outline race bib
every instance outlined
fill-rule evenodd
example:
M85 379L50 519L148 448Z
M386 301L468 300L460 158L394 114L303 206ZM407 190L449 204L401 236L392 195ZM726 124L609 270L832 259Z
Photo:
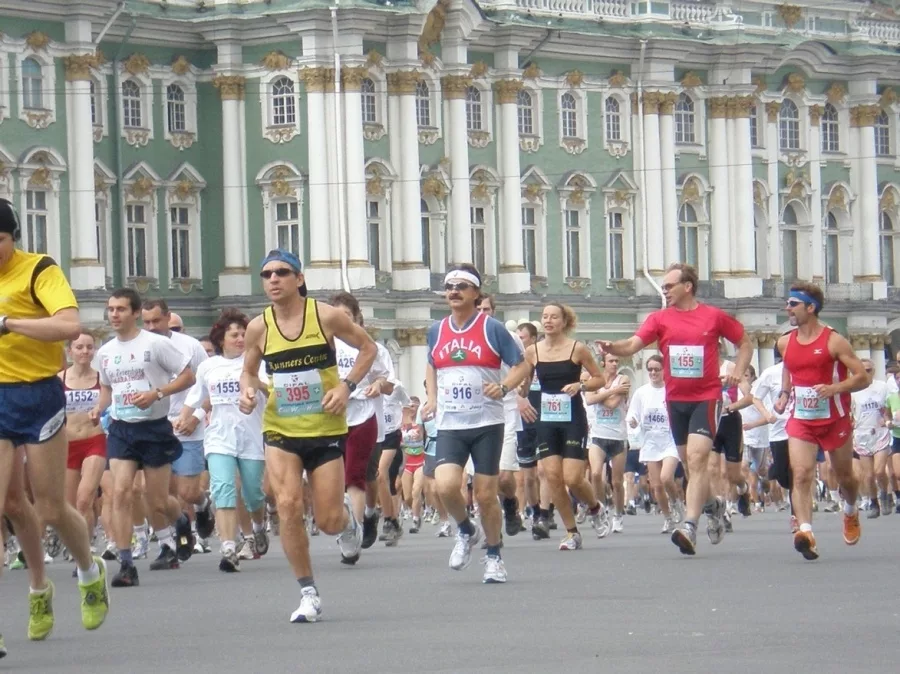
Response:
M100 392L96 389L74 390L70 389L66 391L66 412L70 414L90 412L96 405Z
M338 354L337 362L339 377L342 380L346 378L355 365L356 360L356 356L351 356L345 353Z
M152 406L142 410L135 405L135 400L140 394L151 390L149 381L145 380L134 381L118 383L113 386L113 393L114 415L120 421L136 421L149 419L152 413Z
M480 411L483 407L483 383L478 375L465 373L443 382L438 391L438 402L444 412L457 413L473 412Z
M595 422L600 425L617 427L621 425L622 421L622 411L620 406L612 409L606 407L602 405L598 405L595 417Z
M571 421L571 398L566 394L556 394L542 393L541 398L541 415L540 420L543 422L550 422L567 423Z
M324 392L319 371L314 369L309 371L292 373L274 373L273 378L276 412L278 416L291 417L322 413L322 400Z
M209 395L211 405L234 405L238 404L240 396L240 385L238 379L227 379L209 383Z
M652 408L647 410L644 415L642 424L646 430L659 432L660 431L667 431L669 428L669 422L668 417L664 410L656 408Z
M681 346L671 345L669 348L669 362L670 376L678 378L702 378L704 369L704 349L700 346Z
M798 387L794 388L795 397L794 412L794 418L801 420L816 420L829 419L831 415L830 408L830 403L828 398L820 398L813 387Z
M386 412L384 415L384 421L386 426L391 427L393 426L394 422L394 414L390 412Z

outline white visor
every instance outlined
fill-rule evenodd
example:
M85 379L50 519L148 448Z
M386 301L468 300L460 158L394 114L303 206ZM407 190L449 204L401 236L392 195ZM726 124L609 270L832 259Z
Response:
M456 270L452 270L447 273L444 280L444 284L445 284L455 281L465 281L477 288L480 287L480 282L477 276L465 270L457 269Z

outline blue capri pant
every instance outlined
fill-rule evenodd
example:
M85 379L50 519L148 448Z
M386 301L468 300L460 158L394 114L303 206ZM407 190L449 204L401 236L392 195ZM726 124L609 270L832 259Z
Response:
M263 460L240 459L229 455L210 453L207 458L210 481L211 493L217 508L237 508L236 474L240 472L241 484L241 496L248 511L253 512L262 507L265 501L262 485L265 464Z

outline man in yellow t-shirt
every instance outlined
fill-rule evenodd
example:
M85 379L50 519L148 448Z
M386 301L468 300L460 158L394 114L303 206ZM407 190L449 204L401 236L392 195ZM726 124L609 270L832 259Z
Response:
M105 620L108 610L108 591L105 564L102 559L91 555L89 533L84 519L65 499L65 480L68 443L64 431L66 402L61 381L57 375L63 362L65 340L77 338L82 331L76 299L61 269L52 259L44 255L25 252L15 247L22 231L17 212L10 201L0 198L0 515L5 510L15 527L30 567L37 569L31 578L29 638L36 641L46 638L53 627L53 584L43 576L40 520L54 528L76 561L82 601L82 623L88 629L97 629ZM21 450L24 446L36 512L24 495Z

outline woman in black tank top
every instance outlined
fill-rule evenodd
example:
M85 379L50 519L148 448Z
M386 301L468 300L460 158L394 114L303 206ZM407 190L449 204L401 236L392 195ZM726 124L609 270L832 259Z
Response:
M551 490L553 501L567 530L566 536L560 544L560 550L575 550L581 547L582 539L577 527L567 489L582 502L589 506L592 524L599 519L600 505L585 477L585 450L588 427L582 392L597 390L605 384L605 378L588 347L567 336L575 329L577 319L573 311L562 305L550 304L545 307L542 317L545 339L527 348L526 359L536 372L540 387L540 405L537 426L537 456ZM540 535L546 532L549 512L542 510L535 528ZM580 379L583 368L590 376L583 384Z

